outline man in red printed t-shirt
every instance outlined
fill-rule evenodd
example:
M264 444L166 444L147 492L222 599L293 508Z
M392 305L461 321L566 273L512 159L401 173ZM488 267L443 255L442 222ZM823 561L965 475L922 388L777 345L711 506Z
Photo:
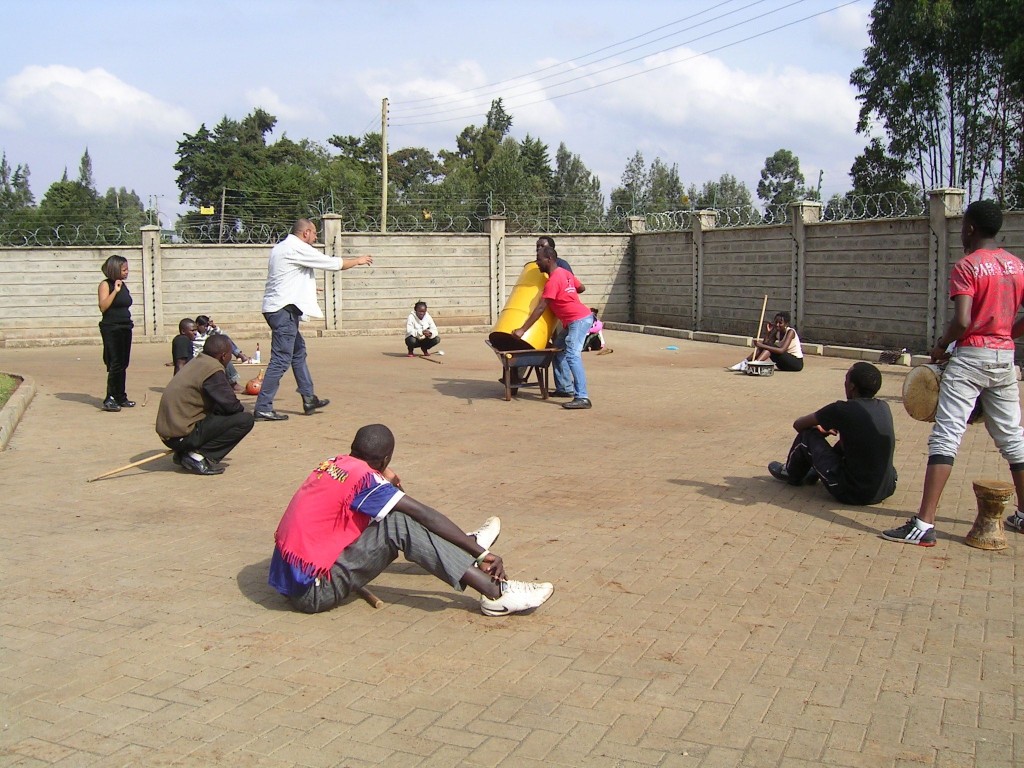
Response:
M950 275L950 296L954 303L954 315L930 354L934 362L949 359L941 380L934 426L928 441L929 455L919 513L902 526L882 533L884 539L930 547L936 543L934 524L937 507L974 405L980 397L983 406L986 426L1004 459L1008 462L1017 497L1018 511L1007 518L1006 526L1024 532L1024 515L1019 511L1024 495L1024 438L1022 434L1018 384L1016 379L1014 339L1024 334L1024 318L1015 322L1016 311L1024 302L1024 263L997 245L995 238L1002 225L1002 212L992 201L977 201L969 205L963 216L961 238L966 255L955 264ZM946 349L955 342L952 354Z
M563 329L556 338L555 345L563 350L556 355L554 363L555 397L573 397L571 401L563 404L563 408L573 410L591 408L582 358L583 345L592 324L590 309L580 301L579 295L585 289L572 272L557 265L557 255L553 247L537 245L536 262L540 270L548 275L548 280L542 293L542 298L521 327L512 333L520 339L549 307L562 324ZM567 389L571 378L573 385L572 393Z
M470 586L481 593L480 610L486 616L500 616L537 608L553 594L553 584L507 580L502 558L488 550L500 533L500 519L492 516L477 532L465 533L443 514L405 494L397 475L388 468L396 445L392 431L380 423L358 429L349 453L324 460L296 491L275 532L275 547L269 571L269 584L287 597L294 608L310 614L329 610L343 601L353 590L365 586L402 553L407 559L460 591Z

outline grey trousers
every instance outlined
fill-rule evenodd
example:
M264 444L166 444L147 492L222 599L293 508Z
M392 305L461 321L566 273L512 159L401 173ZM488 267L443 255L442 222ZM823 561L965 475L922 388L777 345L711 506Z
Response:
M468 553L433 533L402 512L392 511L380 522L371 524L357 540L343 550L330 572L330 579L322 578L316 580L303 595L289 598L293 608L306 613L317 613L331 609L344 600L353 588L367 585L403 552L406 558L456 589L463 590L460 581L475 559Z

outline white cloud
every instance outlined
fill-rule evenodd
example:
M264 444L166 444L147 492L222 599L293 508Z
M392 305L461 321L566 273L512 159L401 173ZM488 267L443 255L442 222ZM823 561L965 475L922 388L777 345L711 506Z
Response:
M275 91L267 87L246 90L245 97L253 108L262 108L282 121L292 121L321 122L325 121L325 115L318 109L310 106L286 104Z
M48 124L66 133L88 136L103 135L125 136L146 133L177 134L192 126L194 121L186 110L166 103L148 93L128 84L102 68L86 70L59 65L44 66L30 65L6 80L0 88L0 124L9 129L19 128L40 131Z
M869 15L869 9L864 5L850 5L835 10L818 18L816 24L817 28L826 42L838 48L859 52L869 45L868 27L870 22Z
M620 136L625 145L639 148L649 163L657 155L667 162L678 162L683 179L716 178L725 171L750 180L758 174L766 157L779 148L789 148L799 156L803 167L848 168L853 156L864 143L855 133L858 108L854 91L843 76L811 73L799 67L767 68L753 72L729 67L712 56L701 56L657 69L653 68L680 59L680 53L653 55L644 62L647 74L600 88L604 112L602 128Z

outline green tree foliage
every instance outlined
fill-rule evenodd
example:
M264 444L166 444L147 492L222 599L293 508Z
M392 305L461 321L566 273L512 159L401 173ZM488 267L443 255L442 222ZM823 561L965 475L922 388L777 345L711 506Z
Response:
M283 232L297 216L316 216L329 211L341 214L346 229L376 229L380 224L383 143L380 133L331 136L324 146L311 141L269 140L277 119L259 109L239 121L224 117L212 131L204 125L179 141L177 169L181 201L197 209L206 205L216 210L212 217L193 209L179 224L190 229L189 239L226 240L255 227ZM433 153L424 147L405 147L388 152L388 228L449 227L475 230L486 216L499 212L510 217L509 227L555 229L559 225L551 219L573 218L582 228L604 216L604 204L599 181L580 159L561 144L553 166L547 144L530 134L520 141L510 136L512 121L499 99L492 102L483 125L468 125L455 138L455 149ZM648 181L643 193L668 205L683 195L677 168L658 161L652 167L653 186Z
M641 213L646 212L650 188L650 175L641 152L637 151L628 161L621 177L620 186L613 189L611 193L611 205L616 212L622 214Z
M36 211L34 198L29 185L30 171L27 165L20 164L11 169L5 153L0 156L0 228L5 232L13 232L17 230L34 229L36 225Z
M804 198L808 194L804 184L805 180L800 168L799 158L789 150L779 149L772 155L766 158L757 187L757 195L765 205L766 213L778 220L784 218L786 209L789 204Z
M482 174L487 165L496 152L512 126L512 118L504 110L501 98L493 101L486 117L485 126L467 126L456 139L457 150L454 154L455 158L466 160L470 162L475 173ZM449 153L442 153L442 159L448 159Z
M78 182L84 187L95 191L95 184L92 167L92 163L87 146L80 161L80 166Z
M480 189L490 195L497 212L502 213L530 210L533 201L537 197L525 165L521 145L515 139L508 137L501 143L479 175Z
M137 243L141 240L140 227L150 222L151 217L137 194L124 188L109 188L105 195L99 195L95 187L91 158L87 149L81 158L78 179L70 181L66 171L61 179L50 186L37 207L22 219L22 227L47 230L64 242L85 244L102 243Z
M864 52L863 65L853 72L850 82L858 89L861 106L858 132L867 133L877 121L886 132L888 155L910 164L922 188L953 186L966 188L971 198L1004 189L1021 167L1021 134L1024 129L1024 102L1020 84L1019 55L1024 48L1020 23L1024 10L1021 0L912 0L877 0L871 12L870 45Z
M541 140L532 138L528 133L520 145L520 160L524 171L544 197L550 195L552 188L553 174L548 153L548 147Z
M328 139L328 144L338 149L341 153L335 157L324 153L321 182L328 185L323 194L330 198L333 212L341 214L350 225L360 228L367 228L379 226L382 177L382 158L383 136L376 132L368 132L361 137L336 135ZM393 166L389 161L389 174Z
M621 178L620 186L613 189L611 196L611 204L614 211L620 215L672 211L688 206L688 199L679 176L677 164L667 165L658 157L647 167L642 153L638 150L628 161Z
M394 187L399 198L410 198L429 192L431 186L442 174L441 164L433 153L425 148L404 148L389 154L388 166L389 174L389 181Z
M151 218L138 194L133 190L128 190L123 186L119 188L109 187L101 201L110 224L123 230L126 234L130 233L134 236L142 226L151 223Z
M854 161L850 171L850 176L853 187L850 194L857 195L865 195L894 192L899 193L909 193L916 190L907 180L910 169L909 163L902 159L889 155L880 139L876 137L872 139L866 148Z
M601 193L600 181L584 164L578 154L571 153L563 142L559 145L555 159L555 170L552 182L551 214L561 220L579 220L580 224L598 219L604 215L604 199Z
M648 211L675 211L689 204L678 171L678 165L674 163L670 166L666 165L659 157L652 163L649 173Z
M103 223L104 207L96 190L93 179L91 159L86 148L80 162L79 178L75 181L69 181L66 169L61 180L51 185L40 202L39 209L39 220L42 225L54 228L62 226L79 227Z
M749 208L753 207L753 199L750 191L744 183L740 181L733 175L725 173L716 181L706 181L698 191L696 185L691 185L688 192L691 207L695 209L710 209Z

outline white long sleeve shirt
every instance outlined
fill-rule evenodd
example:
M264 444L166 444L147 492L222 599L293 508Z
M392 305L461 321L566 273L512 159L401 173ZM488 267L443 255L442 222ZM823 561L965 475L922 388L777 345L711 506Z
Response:
M286 238L273 248L269 259L267 280L262 308L262 312L275 312L290 304L294 305L306 316L321 319L324 315L317 301L315 270L340 271L344 263L341 258L327 256L290 233Z
M433 338L437 338L439 334L436 326L429 313L425 313L421 321L414 311L409 316L407 320L407 336L412 336L418 340L425 338L424 331L430 331Z

